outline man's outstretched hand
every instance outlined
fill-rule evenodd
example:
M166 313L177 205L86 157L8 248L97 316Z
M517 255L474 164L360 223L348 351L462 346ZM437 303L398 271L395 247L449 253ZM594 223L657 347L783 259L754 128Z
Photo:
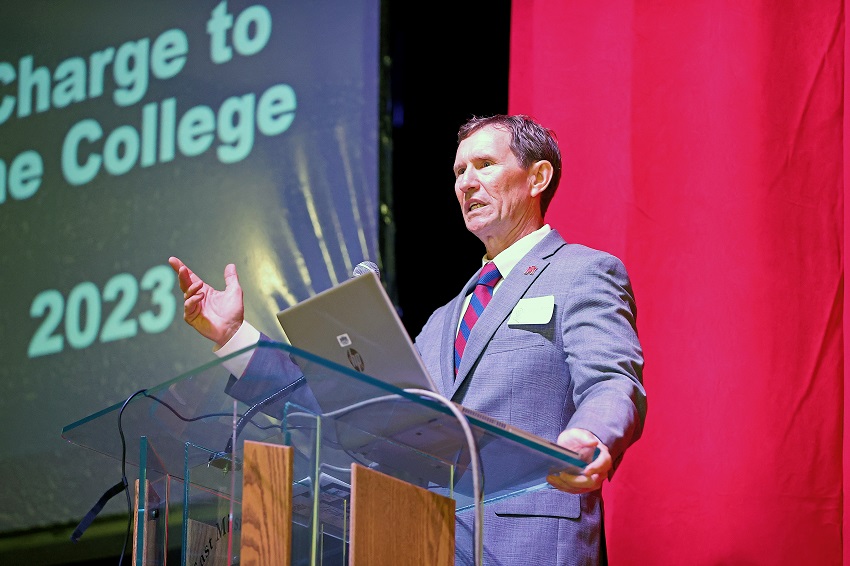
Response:
M202 280L177 257L169 257L169 264L177 272L179 285L184 294L184 320L205 337L222 346L233 336L242 324L244 317L243 293L239 282L235 264L228 264L224 271L225 289L221 291L215 289Z

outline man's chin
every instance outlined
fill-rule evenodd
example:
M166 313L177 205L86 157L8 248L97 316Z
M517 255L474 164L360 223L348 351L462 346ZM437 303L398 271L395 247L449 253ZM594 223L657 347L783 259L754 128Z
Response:
M483 229L490 223L484 211L478 208L477 210L469 211L464 215L464 220L467 227L470 231Z
M482 240L486 237L489 230L489 224L480 219L467 219L465 223L467 230L478 238Z

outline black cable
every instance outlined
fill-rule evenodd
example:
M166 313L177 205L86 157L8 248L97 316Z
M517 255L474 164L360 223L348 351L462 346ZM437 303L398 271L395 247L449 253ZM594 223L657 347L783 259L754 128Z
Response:
M71 537L72 541L76 543L110 499L124 490L126 496L128 512L128 519L127 528L123 545L119 559L119 566L121 566L128 546L132 531L133 515L133 508L126 471L127 460L126 456L127 446L123 428L123 413L132 399L139 395L143 395L167 408L177 418L185 422L192 422L208 418L227 416L232 416L232 413L210 413L192 417L186 417L181 414L165 401L147 393L148 389L140 389L132 394L124 401L118 414L118 428L121 441L121 481L116 484L106 491L78 525ZM254 422L253 417L261 408L274 401L284 394L306 382L303 376L250 407L245 413L241 415L235 427L234 436L238 437L239 433L250 423L262 430L274 428L280 425L268 426L262 426ZM210 458L210 463L223 458L232 457L233 447L233 435L228 440L225 451L213 454Z
M129 396L124 402L118 414L118 428L122 446L121 457L121 480L106 491L81 521L70 537L75 544L101 511L109 500L123 491L126 493L128 509L128 527L119 561L120 565L126 552L132 530L132 504L126 472L126 440L123 429L123 412L133 398L142 395L164 406L177 418L185 422L191 422L215 417L232 416L232 413L210 413L192 417L186 417L181 414L165 401L147 393L148 389L141 389ZM261 430L275 428L279 425L269 426L263 426L251 421L249 422ZM261 402L260 406L269 400L268 399ZM282 392L277 392L274 397Z
M133 512L126 472L126 442L123 430L122 420L123 412L131 400L135 397L146 392L146 389L142 389L129 396L123 404L118 414L118 428L122 447L121 470L122 480L107 490L90 510L78 525L71 536L71 540L76 543L110 499L122 491L126 494L128 509L128 524L124 542L119 559L119 566L122 564L132 529Z
M186 417L182 415L175 409L165 401L153 395L146 394L144 396L159 403L168 409L175 417L184 422L193 422L205 419L217 417L232 417L234 413L228 412L207 413L194 417ZM266 430L279 427L279 425L260 425L252 421L251 422L254 426L261 430ZM236 414L241 418L244 414Z
M141 389L128 397L123 404L118 415L118 426L122 447L122 457L121 461L122 479L126 496L128 511L128 523L123 547L118 562L119 566L123 563L123 558L125 554L132 530L133 508L126 473L126 442L123 430L122 419L123 413L126 407L132 399L138 395L143 394L148 390Z

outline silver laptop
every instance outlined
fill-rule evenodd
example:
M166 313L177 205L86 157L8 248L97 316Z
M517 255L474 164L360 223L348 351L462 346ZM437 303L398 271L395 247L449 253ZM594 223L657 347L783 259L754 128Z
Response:
M457 448L464 440L452 414L447 409L445 416L412 402L399 402L396 391L414 388L439 393L439 389L430 375L375 272L366 272L277 313L277 318L292 346L306 353L302 356L295 356L322 411L338 417L337 434L347 449L366 454L367 447L379 446L385 453L389 447L379 439L386 439L400 446L411 446L423 452L462 465L466 459ZM456 404L473 425L491 430L495 428L522 438L524 442L570 459L575 470L584 466L581 456L545 439L476 411ZM342 435L340 426L349 431ZM359 435L354 430L366 431ZM386 401L373 401L386 397Z
M369 376L399 389L418 388L436 392L440 391L430 376L376 274L369 272L347 280L327 290L279 312L277 317L290 343L295 347L342 366L349 374L353 371ZM316 398L324 412L337 410L363 397L357 387L352 391L338 386L323 392ZM305 360L312 371L320 371L311 360ZM309 382L317 376L305 373Z

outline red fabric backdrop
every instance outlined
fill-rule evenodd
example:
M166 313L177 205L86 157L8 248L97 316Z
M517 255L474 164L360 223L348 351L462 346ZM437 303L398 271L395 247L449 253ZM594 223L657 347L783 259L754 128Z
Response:
M841 564L843 559L844 263L844 91L845 15L842 1L644 1L514 0L512 9L509 110L533 115L556 130L565 155L564 180L547 219L569 239L613 252L626 262L637 294L639 331L645 350L649 411L644 437L631 449L611 483L605 485L607 535L613 565Z

